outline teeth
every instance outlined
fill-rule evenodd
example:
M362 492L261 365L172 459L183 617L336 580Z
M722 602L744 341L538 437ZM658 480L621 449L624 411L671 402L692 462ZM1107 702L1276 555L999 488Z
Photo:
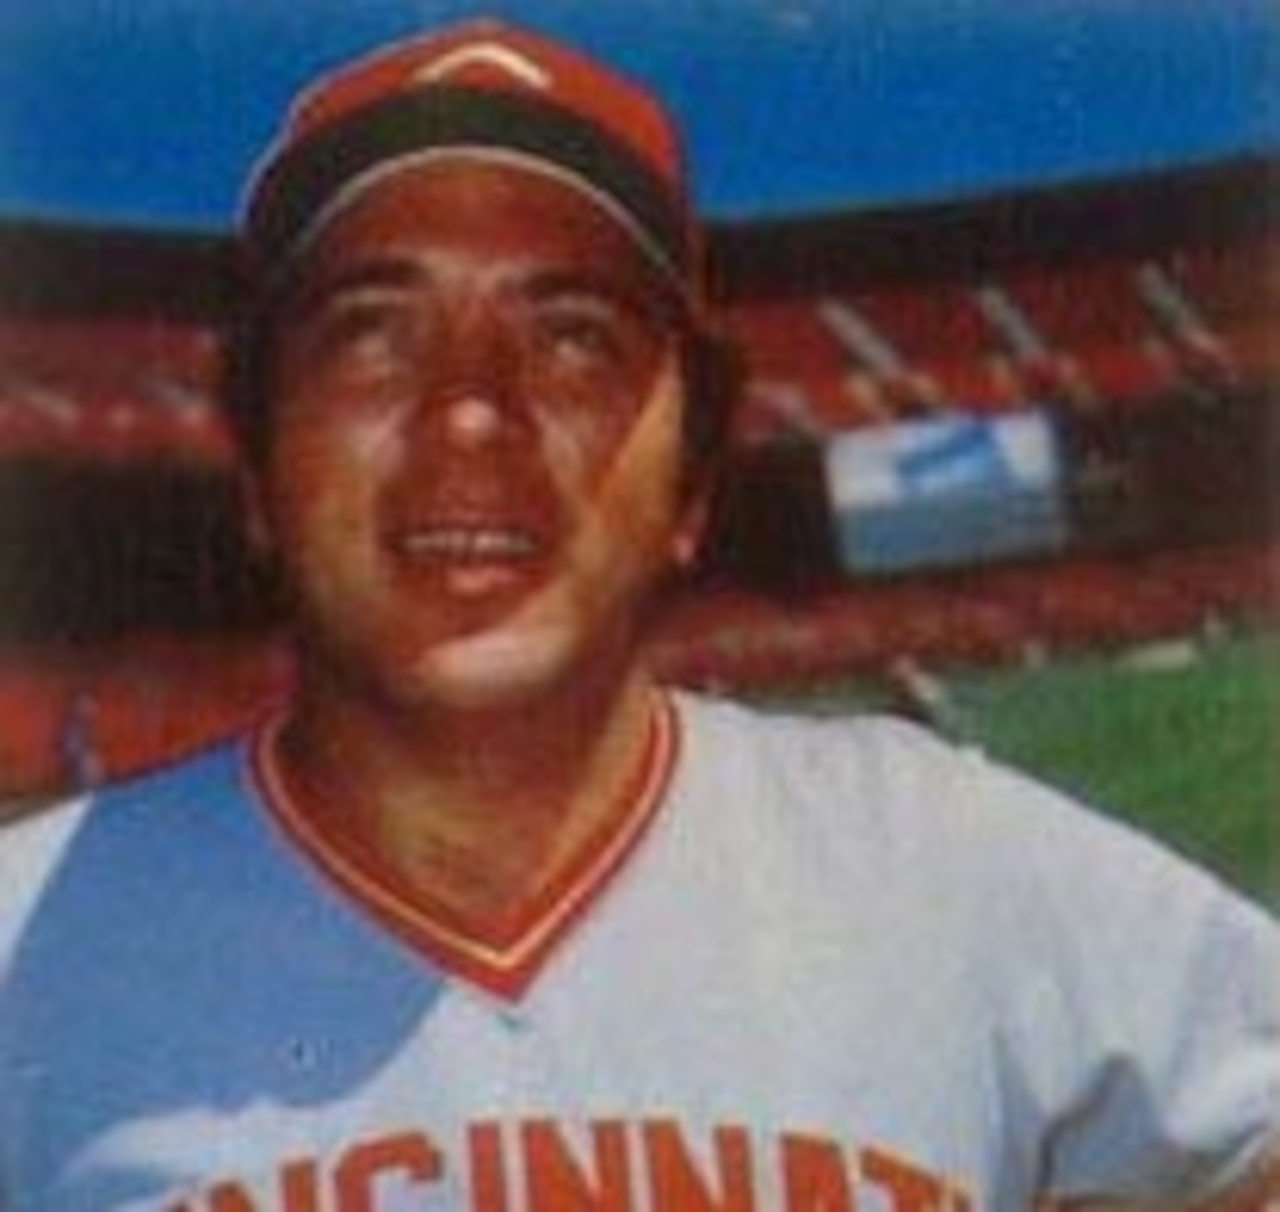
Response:
M412 532L401 540L401 547L408 555L437 558L464 559L517 559L532 555L535 550L534 540L527 533L502 529L479 529L459 527L444 527Z

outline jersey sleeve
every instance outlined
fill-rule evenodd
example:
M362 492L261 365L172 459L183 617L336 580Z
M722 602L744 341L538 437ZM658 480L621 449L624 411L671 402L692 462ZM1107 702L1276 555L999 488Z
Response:
M1274 1141L1280 1100L1280 935L1270 915L1161 846L1023 777L973 759L967 776L977 797L994 807L985 830L999 833L997 887L991 909L990 944L1000 948L993 1020L999 1039L1000 1077L1010 1102L1039 1125L1044 1193L1064 1197L1183 1199L1209 1193L1246 1171Z

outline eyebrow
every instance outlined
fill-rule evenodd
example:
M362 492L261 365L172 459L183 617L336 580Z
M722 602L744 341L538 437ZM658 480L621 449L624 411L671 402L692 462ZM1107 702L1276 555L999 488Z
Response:
M683 312L678 294L654 284L624 282L614 275L581 266L532 266L526 274L517 274L516 293L539 303L565 296L596 297L650 322L676 323ZM431 286L436 276L430 267L413 258L387 254L309 280L303 275L285 285L282 294L285 312L296 322L335 298L383 289L395 291Z
M306 316L331 299L370 290L387 289L405 289L430 283L433 276L427 267L406 258L388 257L370 260L330 274L322 274L309 280L303 275L286 285L282 293L285 311L295 319Z
M679 304L672 292L638 282L633 284L621 281L617 277L588 269L551 267L533 272L522 288L525 294L539 302L559 296L584 296L598 298L645 319L661 322L673 320L680 313Z

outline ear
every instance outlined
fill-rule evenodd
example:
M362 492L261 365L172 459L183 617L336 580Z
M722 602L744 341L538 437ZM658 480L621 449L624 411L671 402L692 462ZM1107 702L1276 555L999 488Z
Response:
M672 563L681 572L688 570L697 559L707 527L709 512L709 501L706 492L699 492L684 504L681 516L672 534L670 545Z
M253 470L241 464L236 471L237 487L244 533L249 553L254 560L267 564L272 560L275 544L260 480Z

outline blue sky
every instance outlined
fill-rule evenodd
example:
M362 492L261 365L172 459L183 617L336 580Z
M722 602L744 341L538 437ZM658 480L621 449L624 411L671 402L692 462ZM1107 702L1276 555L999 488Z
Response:
M64 218L122 224L219 230L232 224L242 179L291 93L317 70L382 41L448 18L487 10L559 33L660 87L687 124L700 202L712 215L740 217L941 199L1280 148L1280 7L1271 0L497 0L482 7L453 0L5 0L0 11L0 216Z

